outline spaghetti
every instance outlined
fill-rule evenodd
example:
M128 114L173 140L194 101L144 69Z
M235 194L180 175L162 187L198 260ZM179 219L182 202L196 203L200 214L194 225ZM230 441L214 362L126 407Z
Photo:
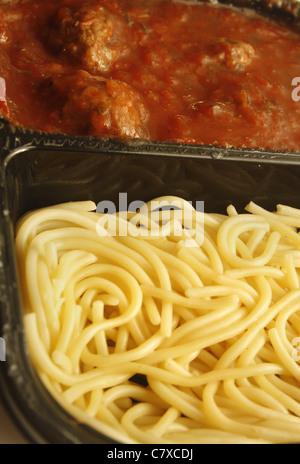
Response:
M279 204L275 212L270 212L251 202L242 215L231 205L226 215L198 212L180 198L181 209L187 208L192 217L190 230L180 219L180 208L171 212L157 211L149 220L149 204L136 213L128 211L114 214L115 235L111 233L107 216L96 212L96 205L90 201L61 204L27 214L18 225L15 245L18 262L24 310L24 325L31 359L46 387L58 402L79 421L87 423L98 431L122 443L291 443L300 441L300 368L298 350L300 327L300 210ZM125 223L129 234L123 233Z

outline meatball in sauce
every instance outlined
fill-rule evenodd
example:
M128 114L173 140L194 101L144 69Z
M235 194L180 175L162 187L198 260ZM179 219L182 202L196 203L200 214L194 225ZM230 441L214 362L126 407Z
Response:
M119 137L148 138L148 131L145 123L148 114L141 95L129 85L118 80L90 75L87 71L79 70L73 76L57 75L46 80L41 86L41 92L43 100L48 107L52 107L51 119L64 119L66 131L71 134L76 133L80 135L104 135L108 134Z
M90 71L107 71L111 63L119 56L123 49L123 47L118 38L116 23L117 19L112 17L108 10L99 5L91 7L85 6L78 9L74 9L66 7L60 8L49 25L46 36L46 39L50 48L54 54L63 54L67 57L73 58L75 62Z

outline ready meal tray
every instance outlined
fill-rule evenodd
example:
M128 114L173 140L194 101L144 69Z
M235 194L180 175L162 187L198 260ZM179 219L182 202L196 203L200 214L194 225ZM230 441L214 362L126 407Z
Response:
M0 365L0 389L3 400L16 423L32 443L91 444L116 444L114 440L100 434L84 424L80 424L59 406L43 386L29 360L25 339L14 246L15 228L18 220L26 213L38 208L68 201L93 200L96 204L104 199L118 204L120 193L126 192L128 203L136 200L147 201L157 196L170 195L180 196L191 201L204 201L205 211L225 213L228 205L233 204L240 212L250 200L265 208L272 209L279 203L300 208L300 157L298 153L194 145L143 141L105 137L79 137L35 132L10 125L2 119L0 125L1 164L0 169L0 289L0 337L6 342ZM284 2L252 1L250 6L284 16L290 21L298 21L299 2ZM249 1L232 2L241 6L249 5Z
M118 204L119 192L128 192L128 202L138 199L144 201L160 195L177 195L193 201L199 200L204 201L206 211L225 213L226 208L231 202L240 211L251 200L266 208L274 208L277 203L283 203L300 208L300 159L297 154L275 153L241 150L218 150L210 147L178 146L171 144L125 144L117 140L100 140L31 133L14 128L2 122L0 135L2 144L1 165L1 250L0 284L1 290L0 334L6 343L6 361L1 363L0 378L1 394L11 414L30 441L37 443L115 443L107 437L102 436L85 425L78 423L56 404L40 382L28 359L24 335L14 249L14 233L16 222L27 212L38 208L63 202L89 199L95 201L110 200Z

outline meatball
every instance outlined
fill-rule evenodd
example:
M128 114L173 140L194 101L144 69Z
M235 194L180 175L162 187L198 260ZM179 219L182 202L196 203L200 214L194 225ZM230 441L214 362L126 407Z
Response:
M230 69L239 70L250 63L252 59L255 54L255 50L251 44L241 41L227 40L223 39L218 42L215 47L218 61L225 66Z
M68 132L73 134L98 136L103 135L110 135L124 137L149 139L146 123L148 113L144 104L142 96L129 85L117 80L91 76L87 71L79 70L73 75L60 75L48 79L47 83L43 86L44 96L51 103L55 102L56 110L64 126Z
M122 46L116 38L115 31L115 22L113 22L108 11L101 6L85 7L73 10L67 7L60 8L50 25L47 34L47 40L50 47L55 54L67 54L83 67L91 72L96 71L107 71L111 63L117 58L121 51Z

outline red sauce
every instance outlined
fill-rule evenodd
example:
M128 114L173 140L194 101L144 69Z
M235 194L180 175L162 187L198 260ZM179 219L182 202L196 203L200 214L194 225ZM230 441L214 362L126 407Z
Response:
M189 4L152 0L55 0L49 1L21 0L2 3L0 11L0 76L6 80L7 101L0 102L3 116L16 124L37 130L70 134L89 135L107 134L167 141L300 151L300 103L292 100L292 80L299 74L300 54L300 40L298 34L279 24L251 12L218 5Z

